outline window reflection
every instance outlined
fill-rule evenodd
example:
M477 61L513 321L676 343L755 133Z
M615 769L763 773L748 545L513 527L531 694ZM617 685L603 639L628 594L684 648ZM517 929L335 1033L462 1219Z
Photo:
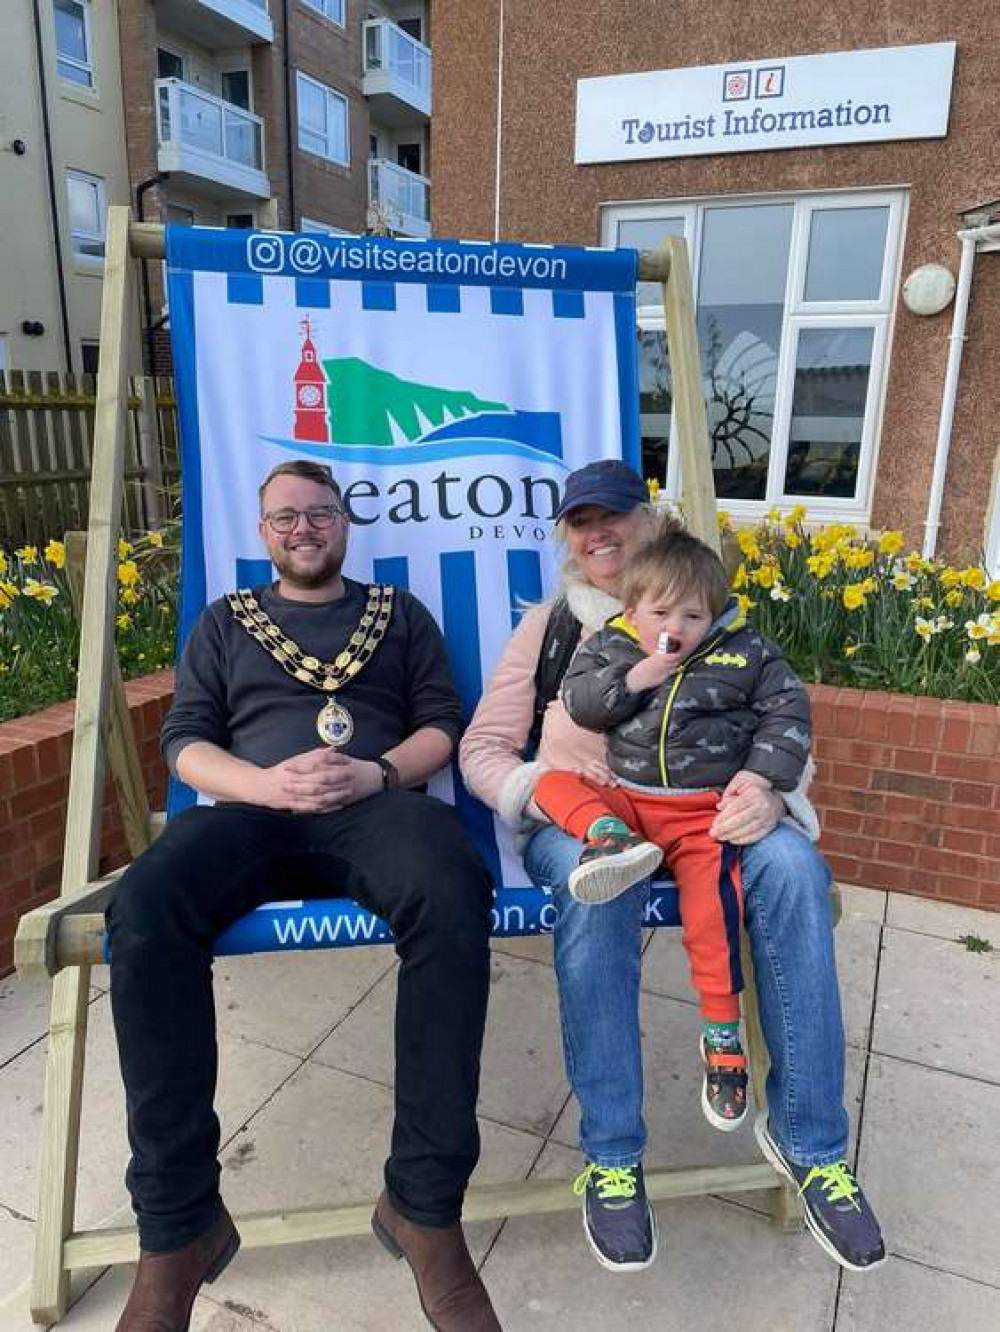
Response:
M804 299L808 301L832 301L879 300L889 218L888 206L815 210L811 219Z
M716 493L720 498L763 499L766 494L793 212L792 204L705 209L697 318L702 357Z
M665 332L639 329L639 395L640 429L643 475L664 482L668 463L672 401L672 389L667 354Z
M618 227L617 244L622 247L629 247L641 250L657 249L667 236L684 236L685 224L683 216L669 216L652 219L621 220ZM642 282L637 284L636 301L638 306L655 306L662 309L662 285L657 282Z
M787 494L847 498L855 497L875 331L871 328L826 328L801 330L798 341L790 433L784 490Z

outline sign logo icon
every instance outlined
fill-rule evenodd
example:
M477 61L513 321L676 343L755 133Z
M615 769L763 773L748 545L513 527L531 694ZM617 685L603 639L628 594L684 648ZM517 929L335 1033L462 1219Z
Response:
M751 93L751 71L747 69L737 69L724 72L723 101L727 102L749 100Z
M784 95L785 67L780 66L758 68L755 73L755 95L756 99L779 98Z

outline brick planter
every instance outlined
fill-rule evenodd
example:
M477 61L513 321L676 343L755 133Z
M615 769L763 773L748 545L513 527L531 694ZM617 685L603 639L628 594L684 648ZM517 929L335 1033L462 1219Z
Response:
M12 966L13 938L21 913L59 894L74 711L74 704L70 702L0 725L0 977ZM173 693L173 671L167 670L127 683L126 693L140 751L147 792L153 809L164 808L166 771L159 754L159 731ZM105 791L100 862L102 871L121 865L129 858L116 798L109 781Z
M811 793L824 829L821 845L839 881L905 892L988 909L1000 909L1000 710L993 707L814 685L811 689L818 773ZM15 925L22 912L54 896L59 890L74 704L68 703L0 726L0 976L10 969ZM164 806L166 773L158 751L159 730L172 697L173 673L165 670L126 685L152 808ZM102 870L122 864L128 856L120 817L110 784L106 790L102 830Z
M987 909L1000 909L1000 709L992 706L819 686L812 688L817 779L810 793L824 829L821 845L839 881L899 891Z

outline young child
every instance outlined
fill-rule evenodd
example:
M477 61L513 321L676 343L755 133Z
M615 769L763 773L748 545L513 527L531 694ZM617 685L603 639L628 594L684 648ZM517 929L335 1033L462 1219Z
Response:
M737 1127L746 1114L747 1065L739 1039L741 889L737 848L709 836L722 790L735 783L757 782L767 789L792 790L798 784L810 750L809 696L776 647L747 626L730 591L723 563L705 543L674 527L641 548L625 573L622 596L626 610L580 647L566 673L561 700L577 725L608 733L608 763L617 783L608 787L569 772L543 773L533 795L538 808L586 846L568 884L573 897L588 904L609 901L649 874L665 859L680 893L684 943L702 1012L703 1110L711 1125L726 1132Z

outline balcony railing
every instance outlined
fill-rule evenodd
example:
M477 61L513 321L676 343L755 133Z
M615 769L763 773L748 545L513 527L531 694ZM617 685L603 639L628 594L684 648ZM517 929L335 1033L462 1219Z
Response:
M369 160L369 198L373 224L385 225L395 232L421 237L430 235L429 191L431 182L425 177L412 172L386 159L376 158Z
M381 18L364 22L364 68L366 95L375 96L382 94L404 98L414 107L429 116L431 104L431 50L388 19Z
M161 31L181 34L209 50L220 50L246 44L273 42L273 25L270 17L268 0L156 0L157 23Z
M155 84L158 138L161 158L170 157L170 165L161 162L161 169L206 176L221 183L254 191L264 170L263 139L263 122L260 117L205 90L174 78L157 80Z

